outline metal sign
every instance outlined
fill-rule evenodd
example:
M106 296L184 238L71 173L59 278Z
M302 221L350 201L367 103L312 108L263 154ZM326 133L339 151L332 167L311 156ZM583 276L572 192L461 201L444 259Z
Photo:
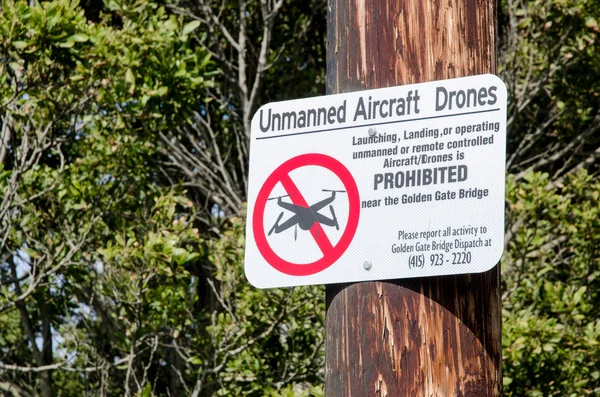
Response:
M245 271L248 279L256 287L265 288L485 272L498 263L503 252L506 136L506 89L502 81L492 74L471 77L274 103L260 107L252 121L246 239Z

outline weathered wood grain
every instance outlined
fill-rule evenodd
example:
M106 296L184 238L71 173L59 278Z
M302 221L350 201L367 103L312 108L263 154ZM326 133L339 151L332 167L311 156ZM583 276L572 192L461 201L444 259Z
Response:
M501 396L501 316L498 266L483 274L327 286L326 355L325 388L327 397L405 397ZM371 0L328 0L327 93L336 93L496 72L496 2L489 0Z

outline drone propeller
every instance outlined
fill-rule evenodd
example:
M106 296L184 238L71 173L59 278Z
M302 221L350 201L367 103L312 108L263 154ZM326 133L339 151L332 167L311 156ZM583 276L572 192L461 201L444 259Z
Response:
M343 190L334 190L326 189L322 189L322 191L327 192L335 192L344 193L347 191Z
M275 200L280 198L289 197L289 195L281 195L283 196L279 196L268 198L268 200Z

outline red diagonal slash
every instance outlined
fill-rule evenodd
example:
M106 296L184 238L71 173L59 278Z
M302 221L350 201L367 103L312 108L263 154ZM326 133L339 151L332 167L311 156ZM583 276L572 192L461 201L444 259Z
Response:
M293 204L307 208L309 207L306 201L296 185L290 177L288 173L281 176L280 181L290 198ZM320 223L316 221L310 229L311 234L324 256L327 256L334 248L325 232L324 231Z

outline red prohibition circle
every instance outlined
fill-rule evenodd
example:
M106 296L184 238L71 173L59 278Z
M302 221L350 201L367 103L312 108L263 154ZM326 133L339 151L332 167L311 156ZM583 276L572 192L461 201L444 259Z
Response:
M285 274L296 276L303 276L315 274L329 267L346 251L354 236L358 225L360 209L360 200L357 185L351 174L343 164L334 158L321 154L312 153L300 155L289 160L280 165L266 180L258 194L253 214L253 232L257 246L261 254L272 267ZM285 260L275 253L268 242L264 226L264 216L266 204L270 194L276 185L281 182L293 203L307 207L308 205L289 175L290 172L305 166L318 166L323 167L335 173L342 182L348 195L349 207L348 221L341 238L335 246L330 243L320 224L316 221L309 230L322 252L323 257L311 263L303 264L293 263Z

